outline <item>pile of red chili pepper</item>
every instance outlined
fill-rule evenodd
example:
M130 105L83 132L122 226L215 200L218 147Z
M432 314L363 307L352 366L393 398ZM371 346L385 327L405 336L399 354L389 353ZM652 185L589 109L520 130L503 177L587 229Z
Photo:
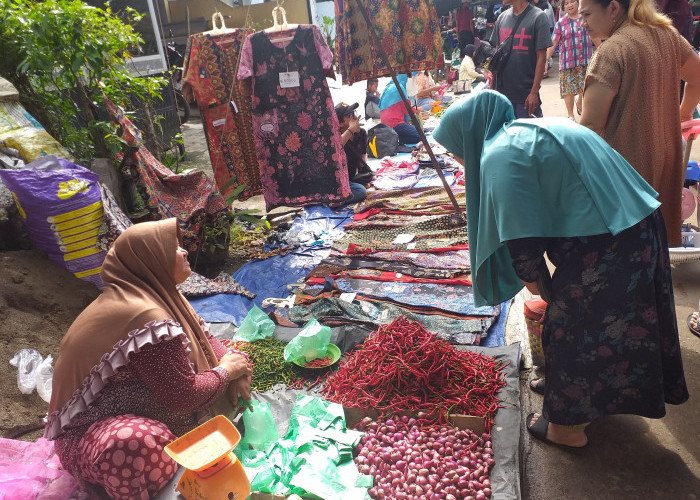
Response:
M369 336L359 348L351 352L335 373L331 374L324 383L322 393L328 400L352 407L375 409L384 415L403 412L413 412L438 423L447 423L448 414L465 414L483 417L488 433L500 401L496 395L505 384L501 363L486 355L459 350L425 329L420 323L401 317L390 324L380 326L378 331Z
M329 365L333 362L333 358L330 356L326 356L322 358L318 358L308 362L304 366L307 368L320 368L325 367Z

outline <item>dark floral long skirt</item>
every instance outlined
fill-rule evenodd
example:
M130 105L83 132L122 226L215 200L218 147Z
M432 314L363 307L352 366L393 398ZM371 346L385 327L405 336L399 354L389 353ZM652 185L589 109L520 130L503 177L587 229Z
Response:
M639 223L615 236L608 234L574 238L526 238L507 242L517 275L524 281L537 282L548 303L543 325L542 341L544 349L546 378L543 413L549 421L562 425L583 424L608 414L632 414L658 419L665 415L665 403L680 404L689 398L682 365L665 225L658 209ZM544 251L557 268L550 279L544 258Z

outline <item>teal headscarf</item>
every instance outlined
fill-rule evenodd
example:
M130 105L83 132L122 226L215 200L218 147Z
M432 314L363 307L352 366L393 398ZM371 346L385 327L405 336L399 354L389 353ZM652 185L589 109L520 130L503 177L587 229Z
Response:
M380 98L379 107L381 111L402 100L398 90L392 79L384 89ZM407 95L406 86L408 79L407 74L400 74L396 76L404 95Z
M594 132L567 119L558 118L515 120L511 103L502 95L493 91L482 91L461 100L447 109L433 134L434 138L456 156L464 160L465 169L467 220L474 296L476 305L496 304L512 298L524 286L515 274L505 241L528 237L573 237L609 233L616 234L636 224L658 208L657 194L625 160Z

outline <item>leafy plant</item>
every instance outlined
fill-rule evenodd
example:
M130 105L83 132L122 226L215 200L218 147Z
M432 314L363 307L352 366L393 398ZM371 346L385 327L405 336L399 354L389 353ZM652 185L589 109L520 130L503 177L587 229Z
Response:
M88 5L78 0L46 0L39 2L28 0L0 0L0 50L4 56L0 60L0 72L19 89L23 106L41 122L43 126L81 162L98 156L106 156L121 149L119 135L110 123L103 105L103 95L125 109L143 106L148 110L153 99L159 98L164 79L160 78L132 76L126 69L126 61L131 57L130 52L137 52L143 41L131 26L143 17L132 9L127 9L118 16L107 6L103 9Z
M319 26L326 40L327 44L335 54L335 41L336 37L335 26L335 18L327 16L323 16L321 20L318 21Z
M161 155L161 163L167 168L178 174L181 172L181 168L180 164L183 160L185 156L184 147L179 147L184 145L184 141L182 133L178 133L171 141L171 147L163 152Z

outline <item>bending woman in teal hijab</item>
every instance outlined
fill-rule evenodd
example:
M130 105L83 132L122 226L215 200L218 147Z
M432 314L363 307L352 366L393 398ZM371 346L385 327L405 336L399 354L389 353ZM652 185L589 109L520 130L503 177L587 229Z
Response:
M525 285L532 293L541 295L548 305L543 321L542 340L545 358L544 400L542 414L529 414L527 428L538 439L574 448L588 445L584 426L604 415L626 413L661 419L665 414L665 403L680 404L689 399L680 352L665 228L656 193L622 157L590 130L564 118L515 120L510 102L499 93L484 90L453 105L447 110L433 136L465 165L468 233L474 294L476 305L495 304L510 299ZM557 268L551 276L544 254Z
M381 122L391 127L398 133L401 144L415 144L421 141L416 129L411 123L397 88L392 79L387 85L382 92L379 104ZM406 86L408 78L406 74L401 74L396 76L404 95L407 95Z

